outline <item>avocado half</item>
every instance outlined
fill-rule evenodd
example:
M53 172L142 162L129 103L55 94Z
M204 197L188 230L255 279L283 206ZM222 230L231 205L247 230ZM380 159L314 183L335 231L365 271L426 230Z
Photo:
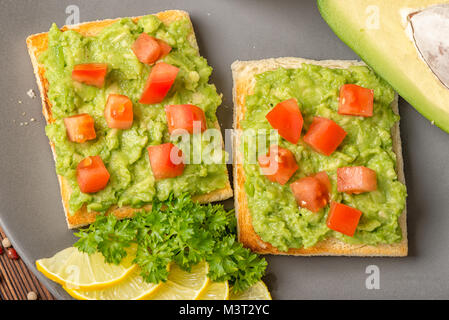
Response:
M421 57L413 41L413 36L407 28L408 22L407 18L409 14L419 11L436 4L449 3L449 0L329 0L317 0L318 7L322 16L339 38L352 49L370 66L394 88L399 94L428 119L443 130L449 133L449 91L436 76Z

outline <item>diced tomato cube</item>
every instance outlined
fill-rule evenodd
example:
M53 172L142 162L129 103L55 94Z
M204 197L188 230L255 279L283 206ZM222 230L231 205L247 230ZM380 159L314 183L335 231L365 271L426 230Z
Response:
M179 129L183 129L187 131L191 134L194 133L194 124L202 132L206 130L206 119L204 111L200 108L194 105L186 104L188 105L169 105L165 107L166 116L167 120L169 133L173 133L174 130Z
M328 215L327 222L327 226L331 229L349 236L351 237L354 235L362 213L361 211L352 207L336 202L332 202Z
M83 64L75 65L72 74L72 79L75 81L100 88L104 86L105 79L107 72L107 64L101 63L91 63L87 64Z
M141 33L132 46L132 50L140 62L147 64L151 64L159 59L161 53L161 49L157 39L145 33Z
M87 140L91 140L96 138L96 134L94 126L94 120L88 113L79 114L71 117L64 118L64 123L66 128L68 139L73 142L82 143L86 142Z
M326 118L318 117L314 117L313 121L303 139L305 142L318 152L319 152L327 156L331 155L343 141L347 133L336 123L332 120Z
M320 171L322 172L319 172L312 176L314 177L320 181L325 187L329 194L331 192L332 186L331 188L331 183L328 174L324 171Z
M166 144L156 145L148 147L148 151L151 168L154 176L157 180L176 177L182 174L184 170L185 164L184 166L182 151L171 143L164 143Z
M302 178L292 183L290 187L295 197L296 201L299 206L307 209L313 212L317 212L326 206L329 200L330 184L329 178L325 172L320 172L318 175L307 177Z
M354 167L343 167L337 169L337 188L338 192L345 192L351 194L353 193L356 194L373 191L377 190L377 175L375 171L369 168L362 166L356 166Z
M124 95L114 94L109 94L106 105L104 111L104 116L109 128L128 129L132 127L133 121L133 106L132 102L128 97Z
M269 180L273 182L277 182L283 185L286 183L297 170L299 168L296 162L295 158L293 154L290 150L280 147L277 145L271 145L267 155L263 155L259 156L258 161L261 168L262 172Z
M145 33L141 33L132 46L132 50L140 62L147 64L152 64L168 55L172 48L164 41L151 36Z
M171 52L172 48L171 46L164 41L160 39L156 39L160 47L160 55L158 59L162 59L163 58Z
M141 98L139 102L143 104L151 104L158 103L162 102L173 84L179 71L179 68L163 62L158 62L152 69L145 85Z
M373 115L373 103L374 91L354 84L346 84L340 87L339 107L338 110L338 114L370 117Z
M278 130L279 135L288 141L294 144L298 143L300 137L303 124L303 118L298 105L295 99L289 99L284 101L277 104L266 116L266 118L270 124L274 129Z
M84 159L78 164L77 169L77 181L80 188L81 192L86 193L94 193L99 191L105 188L109 180L110 175L103 162L100 156L91 156Z

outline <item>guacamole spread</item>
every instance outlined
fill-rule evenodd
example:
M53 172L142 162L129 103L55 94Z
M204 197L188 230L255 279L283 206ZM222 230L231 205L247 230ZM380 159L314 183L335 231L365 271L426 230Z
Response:
M188 40L193 31L190 22L186 19L176 21L166 25L153 15L142 17L136 23L126 17L108 26L95 36L86 37L72 30L61 32L56 25L52 26L49 32L48 50L40 56L40 61L45 67L45 76L49 83L48 96L51 103L52 116L55 121L46 126L46 132L50 140L55 145L57 174L68 180L72 190L69 203L70 214L74 213L86 204L89 211L105 212L111 205L140 207L157 199L163 201L172 193L176 196L187 192L192 195L203 194L225 187L228 181L227 171L224 161L208 162L198 161L194 164L187 164L182 175L174 178L155 181L149 163L146 147L169 142L177 144L185 154L189 144L179 145L179 141L173 141L168 132L164 106L172 104L194 104L205 111L208 128L213 128L216 121L215 111L222 101L214 85L208 83L212 69L204 58L199 56L198 50ZM162 60L181 69L174 84L162 104L144 105L138 102L152 66L140 63L131 48L134 42L142 32L163 40L172 47L172 51ZM110 180L105 189L93 194L81 193L76 178L76 167L84 157L100 155L110 175ZM109 129L103 114L107 98L110 93L126 95L132 100L134 116L133 126L128 130ZM75 143L68 140L63 118L86 112L94 118L97 138L84 143ZM94 63L108 63L108 73L104 87L99 88L75 82L71 79L71 73L75 64ZM194 142L200 141L201 150L205 150L209 144L214 142L200 134Z
M394 243L401 240L401 229L397 220L406 206L406 188L398 179L395 169L396 156L392 148L391 128L400 118L394 113L390 105L394 99L394 91L390 86L372 72L368 67L356 66L345 69L332 69L304 63L300 69L286 69L282 68L257 75L254 94L246 97L246 110L242 126L244 132L242 145L244 157L245 187L254 230L262 239L283 251L293 248L309 247L326 238L334 237L351 244L367 244ZM283 185L269 180L261 173L259 165L250 158L254 151L259 132L272 129L265 116L277 103L292 98L296 98L304 119L304 132L306 132L314 116L319 116L332 119L346 131L347 135L336 151L329 156L322 155L309 147L301 140L297 144L293 144L277 136L276 143L292 152L296 158L299 168L287 184ZM326 170L332 183L331 200L359 209L363 213L353 238L327 228L326 222L329 206L322 209L317 213L298 207L289 185L292 181ZM366 118L338 114L339 87L348 83L354 84L374 90L374 116ZM357 194L337 193L337 168L346 166L364 166L375 170L377 174L378 187L376 191ZM254 129L257 134L245 135L249 129Z

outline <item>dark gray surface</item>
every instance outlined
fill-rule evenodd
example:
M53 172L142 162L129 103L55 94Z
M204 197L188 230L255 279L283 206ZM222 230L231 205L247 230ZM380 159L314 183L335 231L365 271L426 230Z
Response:
M0 222L21 256L56 297L63 299L70 298L60 286L48 280L35 270L34 261L39 258L50 256L73 243L75 238L66 226L52 156L44 130L45 123L39 98L31 99L25 93L31 88L38 92L25 44L25 38L30 34L47 31L52 21L62 26L66 19L65 7L71 4L79 5L82 21L147 14L167 9L182 9L190 11L202 54L214 68L212 80L225 98L217 115L223 128L232 128L232 83L230 64L235 60L249 60L272 57L293 56L316 59L353 59L358 57L336 37L321 18L314 1L263 1L259 0L195 1L131 1L115 0L93 1L57 0L47 1L1 0L0 5L0 68L2 75L0 82L1 103L0 134L1 153L0 158ZM404 101L400 99L401 126L406 178L408 186L408 226L410 254L407 258L268 257L269 266L266 280L274 299L312 299L449 298L449 211L449 169L449 136L431 124ZM366 268L369 264L380 267L380 290L369 290L365 288ZM28 126L19 126L24 121L29 121ZM36 118L37 122L29 122L30 118Z

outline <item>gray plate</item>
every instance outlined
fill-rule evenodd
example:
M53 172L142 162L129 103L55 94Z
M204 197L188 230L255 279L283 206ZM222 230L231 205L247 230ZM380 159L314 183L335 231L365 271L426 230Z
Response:
M1 0L0 5L0 68L2 75L0 82L1 103L0 134L1 155L0 200L0 222L22 258L56 297L62 299L70 298L59 285L48 280L35 270L34 263L36 259L49 256L73 244L75 237L67 230L51 153L44 131L45 124L39 98L31 99L25 93L31 88L38 92L25 44L25 38L30 34L47 31L52 21L64 26L67 17L66 6L74 4L79 5L81 22L123 16L134 16L169 9L182 9L190 11L202 54L214 68L212 80L224 95L224 101L217 115L223 128L232 128L232 82L230 66L234 60L251 60L271 57L292 56L316 59L353 59L358 57L336 37L321 18L314 1L263 1L259 0L197 1L140 1L106 0L98 1L53 0L49 1ZM401 129L408 193L408 225L410 256L405 258L290 257L270 256L266 280L274 299L314 299L445 298L449 298L449 270L446 265L449 260L449 196L448 135L432 125L404 101L400 99ZM378 267L380 275L379 289L367 289L367 268L370 264ZM29 122L27 126L20 126L21 122ZM227 201L226 206L232 206L232 201Z

